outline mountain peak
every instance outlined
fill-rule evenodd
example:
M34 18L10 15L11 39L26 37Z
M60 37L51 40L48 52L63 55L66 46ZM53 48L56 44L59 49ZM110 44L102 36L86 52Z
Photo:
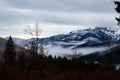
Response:
M120 33L118 33L118 29L110 27L94 27L96 28L81 29L72 31L67 34L61 34L52 36L45 38L40 38L39 40L43 42L44 41L46 43L57 41L67 42L76 41L82 41L87 42L91 41L100 42L115 41L119 40L120 38ZM19 41L15 40L15 42L20 42L17 44L21 44L21 41L23 43L23 41L25 42L23 39L22 41L20 39Z
M117 30L110 27L97 27L93 28L90 28L82 30L83 29L72 31L66 35L69 35L72 39L74 37L75 38L79 37L79 40L86 40L84 39L91 38L95 38L101 41L114 40L118 40L120 37L119 35L120 35L120 34L117 34L116 35ZM81 36L81 39L80 38Z

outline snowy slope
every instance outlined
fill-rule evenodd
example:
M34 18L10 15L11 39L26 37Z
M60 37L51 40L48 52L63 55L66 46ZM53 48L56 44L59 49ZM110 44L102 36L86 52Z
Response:
M45 50L46 53L54 55L61 55L59 56L66 54L74 54L73 49L77 49L77 53L87 54L92 53L98 51L102 51L107 49L107 46L103 46L104 42L106 44L107 41L112 41L112 42L120 40L120 35L119 30L115 28L101 27L97 27L95 28L91 28L82 30L82 29L69 32L68 34L64 34L56 35L45 38L39 38L39 42L43 42ZM15 42L17 44L21 46L25 46L24 45L29 43L29 41L35 40L37 40L33 38L33 39L26 40L17 38L13 38L13 39ZM91 46L94 44L99 45L99 48L98 46L90 47ZM84 45L84 49L83 47L77 47L82 45L83 45ZM87 43L88 45L85 44ZM89 48L88 46L89 44Z
M72 31L71 32L67 34L63 34L52 36L48 38L47 38L44 40L51 41L66 41L64 42L71 41L84 41L82 40L86 41L91 40L100 42L100 41L104 42L103 41L113 40L111 41L115 40L119 40L120 38L120 34L115 34L118 32L114 29L105 27L101 28L102 27L97 27L93 29L90 29L92 28L82 30L78 30Z

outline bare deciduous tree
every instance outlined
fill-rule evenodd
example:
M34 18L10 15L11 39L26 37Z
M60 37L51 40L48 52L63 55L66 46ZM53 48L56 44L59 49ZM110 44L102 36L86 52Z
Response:
M42 30L38 28L38 22L36 22L36 24L35 28L32 29L29 25L28 27L24 29L24 32L29 35L33 38L35 39L31 41L30 44L27 45L31 48L28 49L31 49L33 53L34 54L38 54L39 52L42 56L44 53L43 43L38 40L40 39L38 39L42 31Z

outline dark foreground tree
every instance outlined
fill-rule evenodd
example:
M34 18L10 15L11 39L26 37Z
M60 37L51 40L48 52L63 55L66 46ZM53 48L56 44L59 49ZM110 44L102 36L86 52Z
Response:
M13 41L11 36L10 36L6 44L6 47L4 51L4 59L5 63L10 64L14 64L16 60L15 61L16 57L16 51L14 41Z
M120 1L114 1L115 5L117 5L116 9L115 7L116 12L120 14ZM115 19L117 20L119 27L120 25L120 17L115 17Z

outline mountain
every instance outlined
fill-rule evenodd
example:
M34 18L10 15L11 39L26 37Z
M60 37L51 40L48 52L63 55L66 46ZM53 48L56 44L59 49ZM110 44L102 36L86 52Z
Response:
M28 40L27 39L23 39L14 37L12 37L13 40L15 44L16 44L22 47L26 44L28 44ZM9 37L6 37L5 40L8 40Z
M4 52L4 48L5 49L8 38L2 39L4 38L0 38L0 51L3 52ZM15 41L16 39L16 42L14 42L15 44L16 51L25 50L25 49L21 47L22 46L15 43L19 41L17 40L22 40L20 42L23 40L19 38L14 38L13 40ZM24 43L24 42L23 41L23 43Z
M51 45L57 47L59 46L63 48L69 49L69 48L73 49L77 49L78 47L78 53L80 49L82 48L86 49L84 48L89 49L86 47L90 47L88 48L92 51L91 52L94 51L92 50L89 48L92 48L96 51L100 50L99 51L102 49L103 50L107 49L106 47L110 45L115 46L116 43L120 43L120 32L119 34L118 29L107 27L98 27L94 28L84 29L82 31L82 29L69 32L68 34L64 34L56 35L50 37L39 39L39 40L44 42L45 45ZM84 50L85 51L81 50L80 52L84 53L83 54L87 52L88 54L88 52ZM95 50L94 48L92 47L95 47ZM100 47L99 49L97 48Z
M113 41L118 40L120 39L120 34L116 34L116 31L114 29L106 27L97 27L93 29L90 29L92 28L81 30L77 30L69 32L71 33L65 34L56 35L46 38L43 39L46 41L61 41L65 42L74 41L84 41L82 40L87 41L91 41L104 42L109 40Z
M1 38L0 38L0 51L2 51L6 48L5 47L7 41L5 39Z
M52 43L57 42L68 42L66 43L71 42L83 42L81 41L86 42L101 43L110 41L114 42L112 41L118 41L120 39L120 35L116 29L108 27L95 27L97 28L93 28L83 29L72 31L67 34L61 34L48 37L44 38L39 38L39 42L44 42L44 44L47 43L45 44L49 43L54 42ZM27 40L19 38L13 38L14 42L19 45L23 45L28 43L26 42L37 40L34 38ZM6 40L9 38L5 38Z
M103 51L107 49L107 46L109 46L109 43L112 44L112 48L117 42L119 45L120 41L119 42L120 38L120 35L119 30L115 28L105 27L95 27L97 28L92 28L76 30L72 31L67 34L61 34L48 37L44 38L40 38L38 39L40 43L43 43L45 51L50 54L53 55L57 55L61 56L62 54L62 56L68 54L74 54L74 51L72 50L76 49L77 51L77 53L87 54L92 53L98 51ZM34 38L26 40L18 38L13 38L14 42L19 45L22 46L26 45L27 44L31 41L35 41L37 39L35 38Z
M112 48L111 48L108 50L100 52L96 52L89 54L81 56L78 58L82 59L86 61L103 61L101 62L106 61L104 62L108 61L114 64L120 64L120 45L117 46Z

